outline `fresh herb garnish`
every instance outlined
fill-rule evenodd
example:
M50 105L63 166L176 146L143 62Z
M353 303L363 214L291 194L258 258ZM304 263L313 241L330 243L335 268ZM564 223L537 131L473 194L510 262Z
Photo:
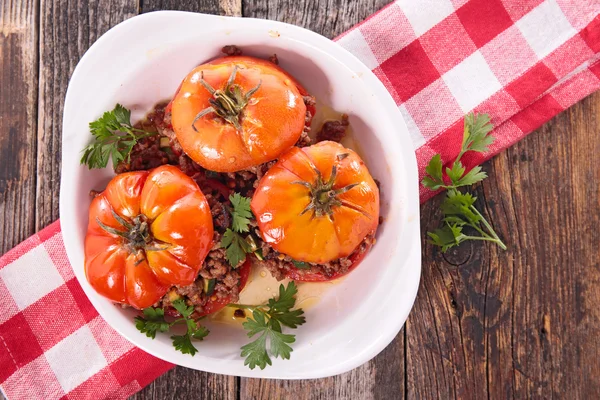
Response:
M137 316L135 319L136 323L136 328L141 332L146 334L146 336L155 340L156 332L166 332L170 329L171 324L164 320L164 310L161 308L154 308L150 307L143 310L144 317Z
M228 228L223 235L221 241L221 247L226 248L226 257L231 266L235 268L242 262L246 260L246 254L251 253L250 246L246 241L239 233L232 230L233 229Z
M257 339L241 347L241 356L245 358L244 365L248 365L251 370L257 366L262 370L268 365L272 365L271 357L280 357L288 360L293 349L290 345L295 342L295 335L282 333L282 325L294 329L306 322L302 309L292 310L296 301L297 288L293 280L285 288L282 283L279 288L279 295L277 299L272 298L264 305L248 305L232 304L228 306L240 309L247 309L252 311L252 315L243 324L249 338L259 334Z
M180 352L194 356L198 350L192 343L192 339L202 340L209 334L209 330L203 326L199 325L198 321L194 320L191 316L194 311L194 307L186 305L183 299L179 299L172 302L173 307L183 316L171 322L167 322L164 317L164 310L161 308L156 308L150 307L143 310L144 317L139 316L135 317L136 327L140 332L145 333L147 337L154 339L157 332L166 332L173 326L180 323L185 323L187 329L185 335L172 335L171 337L174 347Z
M226 249L226 257L231 266L235 268L246 260L246 255L252 253L256 254L259 250L254 239L251 234L244 237L241 233L248 233L250 230L250 221L253 217L250 207L250 198L242 196L238 193L234 193L229 197L232 207L231 213L232 217L232 227L227 229L223 235L220 243L221 247Z
M462 193L456 188L473 184L484 180L488 175L478 165L465 174L466 170L460 160L463 155L469 151L480 152L486 152L495 139L489 134L493 127L487 114L476 114L470 113L464 118L464 132L461 150L451 166L444 169L449 182L444 181L442 157L438 154L433 157L426 168L426 175L421 182L423 186L435 191L441 188L449 189L441 206L444 217L442 227L428 233L432 243L441 247L443 252L467 240L482 240L494 242L506 251L506 246L500 239L489 223L474 206L476 198L468 193ZM467 235L463 233L463 227L470 227L478 232L480 236Z
M301 269L310 269L311 267L311 265L305 262L300 261L292 260L292 262L296 268Z
M233 193L235 194L230 195L229 199L233 207L232 213L232 229L237 232L249 232L249 227L250 221L253 217L250 207L251 198L246 197L242 196L238 193Z
M156 135L157 133L134 128L130 121L131 115L131 111L118 103L113 110L105 112L103 116L89 124L90 131L94 137L94 142L84 148L82 157L80 163L85 164L90 168L103 168L107 166L109 158L112 158L113 166L115 169L119 162L126 160L130 161L130 153L139 140L146 137Z

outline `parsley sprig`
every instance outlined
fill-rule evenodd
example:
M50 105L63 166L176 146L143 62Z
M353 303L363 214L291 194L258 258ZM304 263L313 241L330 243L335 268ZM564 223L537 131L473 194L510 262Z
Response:
M92 143L84 148L82 157L79 163L88 165L89 169L96 168L103 168L107 166L109 158L111 158L115 169L119 162L126 160L130 161L130 153L139 140L146 137L156 135L157 133L134 128L131 122L131 114L130 110L117 103L115 107L112 111L105 112L102 117L90 123L89 127L94 139Z
M436 154L430 161L426 169L427 174L421 182L424 186L432 190L437 190L441 188L449 189L472 185L488 177L479 165L475 167L465 174L465 168L460 160L464 154L469 151L480 152L486 152L495 139L489 134L493 128L488 114L481 114L475 115L471 113L464 117L464 129L462 145L459 154L450 167L445 167L445 172L451 183L446 185L443 176L443 165L440 154Z
M168 332L172 326L182 323L186 323L186 333L183 335L171 335L173 346L180 352L194 356L198 351L192 342L192 339L202 340L209 334L209 330L190 317L194 311L194 307L186 305L183 299L179 299L172 302L173 307L180 313L182 317L171 322L167 322L164 317L164 310L161 308L156 308L150 307L143 310L143 317L139 316L135 318L137 329L148 337L155 339L157 332Z
M235 193L229 197L231 203L233 207L232 216L232 227L234 231L239 232L249 232L249 227L250 221L253 217L250 207L251 199L247 197L242 196L238 193Z
M443 252L468 240L481 240L494 242L503 249L507 248L489 223L475 207L476 197L468 193L462 193L456 188L472 185L485 179L487 175L478 165L465 174L466 169L460 160L464 154L470 151L479 152L486 152L495 139L489 134L493 128L488 114L477 114L469 113L464 120L464 131L461 149L457 157L450 167L445 167L445 172L448 179L444 179L442 159L439 153L433 157L426 168L426 175L421 182L423 186L435 191L444 188L448 190L441 206L444 217L442 227L428 233L432 243L441 247ZM463 232L464 227L469 227L475 230L480 236L468 235Z
M231 213L232 217L232 226L225 231L221 240L221 247L226 249L226 257L231 266L236 268L246 260L246 254L255 253L259 250L251 234L244 236L241 234L250 232L250 223L253 216L250 207L250 198L242 196L238 193L234 193L229 197L232 207Z
M271 356L288 360L293 349L290 345L295 342L295 335L282 333L282 325L294 329L306 322L301 308L293 310L296 300L297 288L293 280L285 288L282 283L279 288L279 295L277 299L272 298L264 305L248 305L232 304L228 306L240 309L248 309L252 311L252 315L242 324L249 338L259 335L255 340L241 347L241 356L246 358L244 364L253 369L257 366L263 370L267 365L272 365Z

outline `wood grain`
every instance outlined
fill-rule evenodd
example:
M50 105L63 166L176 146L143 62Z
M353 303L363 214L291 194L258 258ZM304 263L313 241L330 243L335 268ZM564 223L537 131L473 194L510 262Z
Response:
M475 188L479 205L510 248L506 253L489 244L467 244L445 255L423 242L423 274L417 300L404 329L380 355L370 362L350 372L331 378L306 381L280 381L237 378L175 368L132 397L136 399L171 399L188 398L211 399L398 399L565 398L581 399L596 398L600 390L600 309L600 250L600 169L596 161L600 152L600 93L596 93L572 107L512 148L483 165L490 177ZM64 0L6 0L0 3L0 202L0 246L2 253L58 217L58 201L62 108L68 80L82 54L106 29L140 12L171 9L275 19L303 26L332 38L382 7L388 0L361 1L309 0L220 0L102 0L71 2ZM439 219L439 196L421 207L421 227L424 232L437 226Z
M555 118L539 130L485 165L490 177L477 187L478 205L483 208L509 247L505 253L490 245L466 245L444 257L428 244L424 244L423 278L417 301L407 323L407 398L564 398L583 399L596 397L600 390L599 361L600 343L597 339L600 322L597 302L599 297L600 259L598 248L600 219L600 170L596 161L600 146L596 137L600 130L600 93L596 93ZM436 198L422 207L422 230L435 228L440 217L437 209L441 198Z
M162 10L173 10L195 12L211 14L215 14L235 16L241 16L242 8L241 0L141 0L140 7L140 13Z
M39 90L37 144L37 189L35 214L37 231L59 218L58 210L61 152L62 113L67 86L71 75L79 60L91 45L105 32L113 26L137 14L137 4L135 0L121 0L118 7L112 6L111 0L86 1L72 2L64 0L40 0L40 47Z
M334 38L388 4L388 0L351 1L337 0L304 0L300 1L286 0L243 0L243 15L247 17L270 19L289 23L307 28L330 38Z
M36 22L37 17L37 2L33 0L0 2L0 192L0 255L35 232L36 146L35 136L37 120L38 30Z

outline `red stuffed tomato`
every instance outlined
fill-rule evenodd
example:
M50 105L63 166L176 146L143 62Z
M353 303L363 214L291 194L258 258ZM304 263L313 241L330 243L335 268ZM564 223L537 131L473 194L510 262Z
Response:
M252 199L251 206L263 239L277 251L298 261L316 264L324 264L355 253L351 258L356 265L367 251L356 251L367 235L374 233L378 225L379 211L379 191L365 164L355 152L331 141L324 141L308 147L300 148L295 147L286 152L261 180ZM340 275L316 277L299 271L288 273L294 280L306 274L305 280L325 280L334 279Z
M274 64L263 60L242 56L218 58L197 67L189 73L182 83L171 104L173 130L185 153L206 169L219 172L233 172L273 160L297 142L304 128L307 108L303 99L304 91L294 79Z
M176 167L165 165L150 171L131 172L118 175L110 181L105 190L93 199L90 207L88 228L85 240L85 269L87 280L97 292L113 301L128 304L138 309L149 307L162 298L172 285L186 286L194 282L213 241L213 223L208 203L195 182Z

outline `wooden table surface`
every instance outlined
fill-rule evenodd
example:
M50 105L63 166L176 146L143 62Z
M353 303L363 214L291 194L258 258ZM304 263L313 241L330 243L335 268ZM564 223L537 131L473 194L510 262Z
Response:
M332 378L303 381L285 381L248 379L210 374L178 367L161 377L132 398L139 399L309 399L492 398L597 398L600 391L600 232L600 92L586 98L483 166L490 177L475 188L482 207L509 248L506 252L485 243L466 244L445 256L424 241L422 280L416 302L406 324L393 342L375 359L352 371ZM173 9L274 19L299 25L333 38L384 6L389 0L219 0L176 1L172 0L1 0L0 13L0 254L58 218L58 210L61 146L61 122L64 98L69 78L80 57L99 36L114 25L137 14L156 10ZM422 232L435 228L440 218L438 197L421 207Z

